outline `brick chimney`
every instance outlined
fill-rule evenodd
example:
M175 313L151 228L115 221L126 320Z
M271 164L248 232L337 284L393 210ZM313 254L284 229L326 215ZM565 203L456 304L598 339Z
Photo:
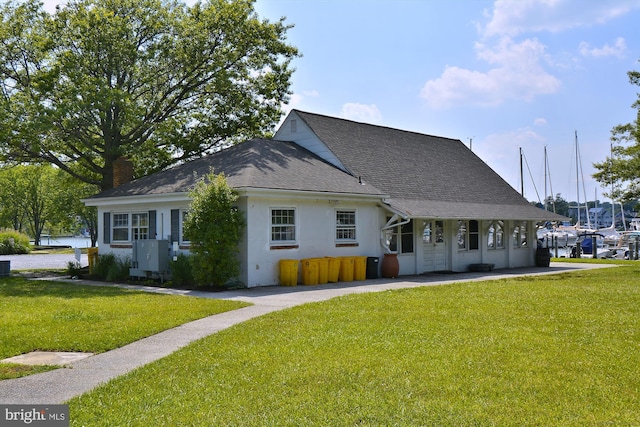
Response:
M113 186L114 188L129 182L133 180L133 163L127 158L121 156L113 162Z

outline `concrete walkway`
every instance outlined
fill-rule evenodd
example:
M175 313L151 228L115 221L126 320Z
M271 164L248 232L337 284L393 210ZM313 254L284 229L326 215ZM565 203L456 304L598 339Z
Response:
M120 348L69 363L64 368L20 378L0 381L0 404L58 404L91 390L101 384L168 355L198 339L203 338L234 325L265 314L302 304L326 300L342 295L463 282L510 278L529 275L551 274L612 266L603 264L581 264L552 262L550 268L530 268L498 270L482 273L434 274L403 277L396 279L378 279L355 282L337 283L312 286L283 287L275 286L214 293L197 291L187 291L128 285L113 285L152 292L233 300L249 302L252 306L203 318L140 340ZM104 286L104 283L72 281L76 283Z

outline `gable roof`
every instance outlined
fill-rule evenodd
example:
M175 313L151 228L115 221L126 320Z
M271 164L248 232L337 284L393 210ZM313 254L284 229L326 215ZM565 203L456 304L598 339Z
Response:
M330 193L367 195L383 197L384 193L370 185L359 184L358 179L336 168L295 143L261 139L250 140L190 162L133 181L105 191L89 199L99 199L115 197L171 194L188 192L198 179L209 173L212 166L215 173L224 173L230 187L237 189L275 189Z
M532 205L459 140L428 135L331 117L295 110L288 117L299 117L331 154L326 159L337 158L336 167L341 167L354 176L390 195L387 201L391 207L412 217L435 218L482 219L556 220L567 218L543 210ZM295 134L290 134L285 138L295 140ZM275 138L281 138L282 132L278 131Z

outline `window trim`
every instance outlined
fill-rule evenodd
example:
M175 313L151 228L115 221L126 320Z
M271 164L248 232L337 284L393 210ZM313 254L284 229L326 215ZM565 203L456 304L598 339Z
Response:
M356 209L337 209L334 211L335 217L335 234L334 234L336 243L356 243L358 235L357 228L357 213ZM353 222L351 223L342 224L338 221L340 220L339 215L342 214L352 214L353 218ZM352 237L339 237L340 231L345 232L352 231Z
M269 242L271 246L294 245L298 244L298 232L297 209L294 207L269 207ZM293 240L278 240L274 239L274 227L293 227ZM274 224L274 211L289 211L293 213L293 224ZM277 233L287 233L282 231L281 231Z
M480 222L477 220L458 220L457 229L458 251L462 252L467 251L478 251L480 248ZM475 226L472 230L472 222ZM464 230L463 234L460 233L463 228Z
M400 255L407 254L416 254L415 227L416 222L414 219L410 219L406 224L392 226L385 231L386 236L385 237L389 243L389 248L392 252ZM404 237L410 238L411 246L410 251L407 251L403 245ZM391 219L391 215L385 218L388 223ZM408 225L410 227L410 231L404 231ZM395 250L392 248L395 244Z
M505 220L494 220L489 222L489 226L487 230L487 248L492 251L497 250L503 250L506 248L504 236L505 236ZM498 239L498 235L502 236ZM500 245L497 244L500 242Z
M513 247L517 249L520 248L529 248L528 242L529 238L528 234L529 234L529 221L517 221L514 226L512 234L513 242Z
M111 218L112 216L110 231L111 239L111 243L115 244L122 243L130 243L136 240L145 240L150 238L149 235L151 229L150 224L151 219L150 216L149 211L133 211L125 212L119 211L121 212L111 212ZM134 229L143 229L146 228L146 239L134 239ZM134 227L134 215L142 216L146 216L146 226L142 226L139 224ZM127 235L125 239L117 239L115 232L117 230L126 230ZM118 225L118 216L122 217L126 216L126 226Z

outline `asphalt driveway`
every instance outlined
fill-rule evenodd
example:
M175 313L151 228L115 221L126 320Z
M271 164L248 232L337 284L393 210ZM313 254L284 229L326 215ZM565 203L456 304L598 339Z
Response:
M69 262L75 262L76 260L75 254L72 253L68 254L32 254L10 255L0 255L0 261L10 261L10 267L11 271L41 269L66 269ZM82 266L88 266L88 259L86 254L81 254L80 261Z

